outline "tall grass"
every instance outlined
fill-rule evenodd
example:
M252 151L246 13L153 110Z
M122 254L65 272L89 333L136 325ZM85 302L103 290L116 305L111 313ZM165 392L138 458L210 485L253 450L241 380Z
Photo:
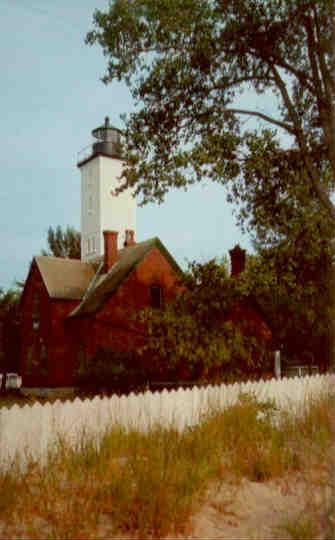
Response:
M60 439L57 451L51 455L45 467L32 464L26 473L19 474L18 469L0 474L0 520L5 527L5 537L54 538L109 538L122 535L142 538L151 537L158 538L168 534L184 535L190 532L190 517L201 503L211 481L240 480L243 476L256 481L263 481L306 466L306 448L311 457L319 455L331 444L332 439L330 410L335 408L328 398L308 404L304 415L295 420L283 414L277 423L272 421L274 409L273 403L259 404L251 397L242 396L239 403L222 412L214 411L197 426L182 431L154 426L146 433L114 426L98 442L84 434L75 450Z

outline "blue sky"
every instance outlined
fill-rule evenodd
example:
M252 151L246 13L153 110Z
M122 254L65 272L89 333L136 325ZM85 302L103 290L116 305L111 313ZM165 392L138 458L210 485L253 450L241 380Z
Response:
M108 3L104 0L43 0L0 0L0 34L2 87L0 135L0 163L2 176L0 187L0 287L8 288L17 279L25 279L31 258L45 248L48 227L58 225L80 227L80 175L76 165L77 153L91 142L91 130L102 123L105 116L109 115L113 124L121 126L119 115L132 110L132 102L127 88L123 84L103 85L100 79L104 72L105 62L101 49L83 44L86 32L91 29L94 8L104 8ZM203 260L225 254L238 242L247 249L252 249L249 239L236 227L231 206L225 202L226 195L222 187L217 185L197 185L187 192L175 191L169 194L162 205L149 205L138 209L136 234L139 241L157 235L181 265L185 266L185 260Z

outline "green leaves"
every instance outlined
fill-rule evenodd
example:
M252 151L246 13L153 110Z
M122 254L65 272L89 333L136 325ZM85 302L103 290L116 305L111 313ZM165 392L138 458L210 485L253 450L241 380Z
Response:
M56 257L80 259L81 255L81 237L80 232L78 232L73 228L68 226L63 232L62 227L57 226L55 230L49 226L47 239L49 250L42 250L42 255L51 255Z
M264 343L259 335L254 336L246 319L231 321L232 311L236 305L246 300L251 287L245 287L243 281L228 278L226 269L222 263L212 260L204 264L191 262L183 284L185 288L183 293L161 311L153 310L145 310L140 315L140 320L147 327L149 336L148 342L142 349L142 355L153 378L161 377L165 380L186 379L199 379L212 380L232 377L241 371L245 374L254 372L262 366L263 371L267 363Z
M302 235L293 242L288 239L271 249L261 250L258 256L249 257L246 270L241 276L241 280L246 282L245 287L253 283L253 292L267 319L273 331L275 347L282 346L285 359L300 363L309 358L308 363L317 363L324 369L329 366L329 320L333 318L334 314L330 299L333 282L331 275L331 251L326 241L313 251L313 240L307 235Z
M19 306L22 290L17 287L5 290L0 287L0 323L2 327L2 339L0 343L0 371L18 371L19 367L20 337L19 327L20 319Z
M325 169L332 169L331 184L333 189L335 173L335 141L331 121L331 29L329 23L332 6L330 0L276 0L262 1L240 0L232 2L217 0L116 0L104 12L96 10L93 21L94 29L87 34L86 43L100 45L107 60L107 70L103 81L123 80L128 84L136 101L137 110L126 119L125 142L127 166L124 187L133 187L144 203L163 200L170 187L186 187L195 182L206 178L227 184L230 180L235 184L242 177L247 182L251 167L258 168L251 158L255 157L256 148L250 146L250 136L244 128L244 119L257 118L263 126L276 129L273 136L278 148L271 148L277 157L279 149L285 162L288 148L297 150L297 160L306 173L303 183L323 207L335 218L329 196L322 188ZM272 114L250 107L238 108L237 101L240 95L247 97L252 90L267 98L271 95L276 102ZM263 160L261 178L266 177L266 160L258 153L258 158ZM283 144L278 132L290 134L290 139ZM260 127L254 127L252 134L257 135Z

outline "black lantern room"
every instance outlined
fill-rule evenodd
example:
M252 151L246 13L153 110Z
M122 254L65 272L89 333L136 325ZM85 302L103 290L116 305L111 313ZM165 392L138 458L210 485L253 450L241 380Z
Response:
M122 133L119 129L114 127L111 125L108 117L106 117L103 125L96 128L92 131L92 135L98 142L93 143L93 155L100 154L115 158L122 159L121 150L121 145L120 138Z

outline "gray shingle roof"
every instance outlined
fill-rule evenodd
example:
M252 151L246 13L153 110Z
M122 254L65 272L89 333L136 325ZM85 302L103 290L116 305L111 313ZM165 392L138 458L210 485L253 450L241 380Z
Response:
M64 299L81 300L89 284L93 278L96 272L96 265L89 263L81 262L80 260L45 256L38 256L34 258L50 297L56 299Z
M100 276L96 276L95 284L91 288L81 302L69 316L74 317L88 315L95 312L101 307L104 302L117 288L127 277L130 273L152 248L157 247L163 254L178 273L182 273L181 269L173 258L158 238L157 237L138 243L133 246L129 246L119 251L119 259L106 274Z

